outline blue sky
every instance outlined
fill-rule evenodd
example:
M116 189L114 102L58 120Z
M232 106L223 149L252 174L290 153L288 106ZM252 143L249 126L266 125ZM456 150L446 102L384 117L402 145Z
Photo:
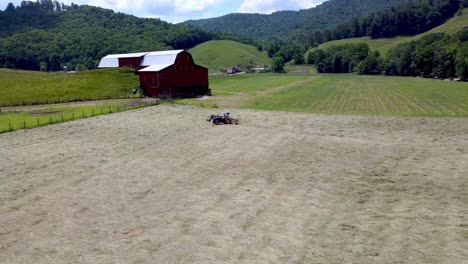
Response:
M268 14L276 11L285 10L295 10L311 8L327 0L240 0L236 1L232 0L64 0L58 2L69 4L72 2L76 4L86 4L106 8L140 17L150 17L159 18L165 21L176 23L191 19L195 19L215 17L237 12L246 13L261 13ZM4 10L10 1L16 6L20 6L21 0L0 0L0 9Z

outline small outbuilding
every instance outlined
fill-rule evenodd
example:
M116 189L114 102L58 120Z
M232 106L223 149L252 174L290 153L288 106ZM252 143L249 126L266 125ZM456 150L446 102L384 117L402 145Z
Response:
M226 70L227 75L228 74L234 74L242 72L242 69L237 66L234 66L229 68Z

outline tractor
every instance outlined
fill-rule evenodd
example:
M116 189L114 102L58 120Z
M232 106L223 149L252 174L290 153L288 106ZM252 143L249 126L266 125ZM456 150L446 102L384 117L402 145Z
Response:
M227 112L223 112L222 115L211 115L207 121L213 123L213 125L230 124L235 124L237 125L239 121L238 119L232 118L228 115L231 113Z

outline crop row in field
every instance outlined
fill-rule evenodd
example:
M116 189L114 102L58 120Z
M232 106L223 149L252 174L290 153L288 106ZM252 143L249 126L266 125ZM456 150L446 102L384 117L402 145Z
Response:
M339 75L320 75L314 79L300 85L269 94L254 97L244 104L243 107L258 109L322 113L349 114L409 115L418 116L468 116L468 91L466 83L460 83L414 78L374 76Z

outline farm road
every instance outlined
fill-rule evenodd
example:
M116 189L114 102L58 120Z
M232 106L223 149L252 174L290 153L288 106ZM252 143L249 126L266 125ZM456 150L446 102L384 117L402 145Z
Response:
M213 126L204 120L213 110L185 106L162 105L0 135L0 263L439 263L466 263L468 235L468 118L416 118L353 116L334 116L243 110L230 111L234 117L241 117L241 124L237 126Z

